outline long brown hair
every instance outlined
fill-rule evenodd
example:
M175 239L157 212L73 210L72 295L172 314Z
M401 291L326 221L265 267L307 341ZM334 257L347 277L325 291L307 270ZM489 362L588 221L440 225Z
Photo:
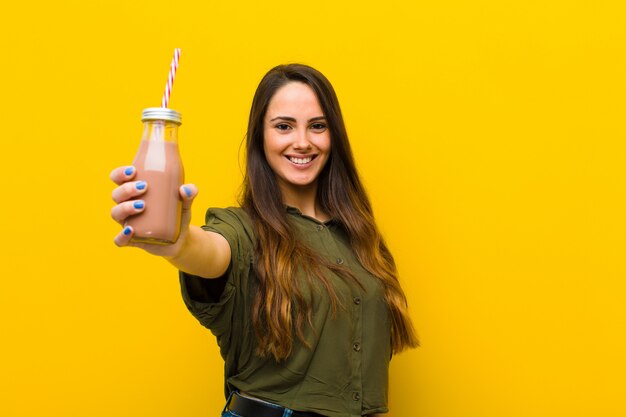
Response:
M317 201L322 210L340 223L346 231L354 251L362 266L383 283L391 320L391 345L394 353L419 345L407 311L407 300L399 284L394 260L377 227L369 200L358 175L338 101L332 86L323 74L311 67L299 64L276 66L263 77L256 91L249 116L246 146L246 169L241 200L241 205L249 215L253 223L257 242L255 250L254 268L258 278L259 289L255 296L253 311L253 324L258 342L257 353L263 356L271 355L280 362L291 354L295 335L305 345L303 326L311 323L311 306L294 280L295 270L303 271L310 283L314 279L323 284L329 294L333 311L341 303L323 271L330 269L346 279L356 279L350 272L323 259L303 243L291 229L276 177L266 159L264 151L264 119L270 100L279 88L290 82L303 82L315 92L326 119L331 139L330 156L318 178Z

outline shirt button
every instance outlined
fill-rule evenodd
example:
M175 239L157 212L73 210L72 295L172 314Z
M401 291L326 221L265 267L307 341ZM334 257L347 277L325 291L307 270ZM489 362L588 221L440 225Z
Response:
M354 304L359 305L361 303L361 299L359 297L355 297L353 300Z
M360 352L361 348L361 347L360 343L357 342L353 344L353 350L357 352Z
M319 224L318 226L317 224L317 231L322 231L324 229L324 225Z
M345 261L341 258L337 258L336 261L337 264L342 265L344 262Z
M360 399L360 394L357 392L353 392L352 397L353 400L355 401L359 401Z

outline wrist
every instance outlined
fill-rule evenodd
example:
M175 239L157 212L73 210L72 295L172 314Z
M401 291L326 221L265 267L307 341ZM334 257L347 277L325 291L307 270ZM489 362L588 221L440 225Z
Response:
M172 253L162 257L166 260L176 266L183 257L189 245L190 230L182 236L179 237L179 241L173 245L178 248Z

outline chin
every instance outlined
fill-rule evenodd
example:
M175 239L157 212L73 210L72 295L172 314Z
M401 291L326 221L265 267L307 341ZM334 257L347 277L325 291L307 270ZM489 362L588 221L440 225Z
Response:
M315 181L316 180L308 178L304 179L288 178L284 181L288 186L295 187L307 187L312 185Z

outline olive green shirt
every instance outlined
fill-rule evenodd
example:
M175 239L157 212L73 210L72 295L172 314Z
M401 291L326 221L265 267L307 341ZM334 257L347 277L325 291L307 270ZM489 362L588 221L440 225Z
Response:
M251 313L256 285L253 261L255 240L250 219L241 208L209 209L203 229L221 234L229 243L232 256L230 266L223 277L211 280L180 273L182 293L185 304L193 315L216 336L225 365L226 395L235 388L251 395L295 410L313 412L330 417L350 417L387 412L388 367L391 356L390 331L390 319L381 283L361 266L353 253L347 235L339 223L333 220L323 223L302 214L298 209L288 207L287 212L295 231L307 245L327 259L349 268L364 288L329 271L328 276L342 304L333 315L329 297L321 285L310 288L303 283L313 304L313 328L305 326L305 338L311 347L309 349L296 340L291 356L278 364L272 357L264 359L255 354L256 342ZM296 277L302 284L304 278Z

